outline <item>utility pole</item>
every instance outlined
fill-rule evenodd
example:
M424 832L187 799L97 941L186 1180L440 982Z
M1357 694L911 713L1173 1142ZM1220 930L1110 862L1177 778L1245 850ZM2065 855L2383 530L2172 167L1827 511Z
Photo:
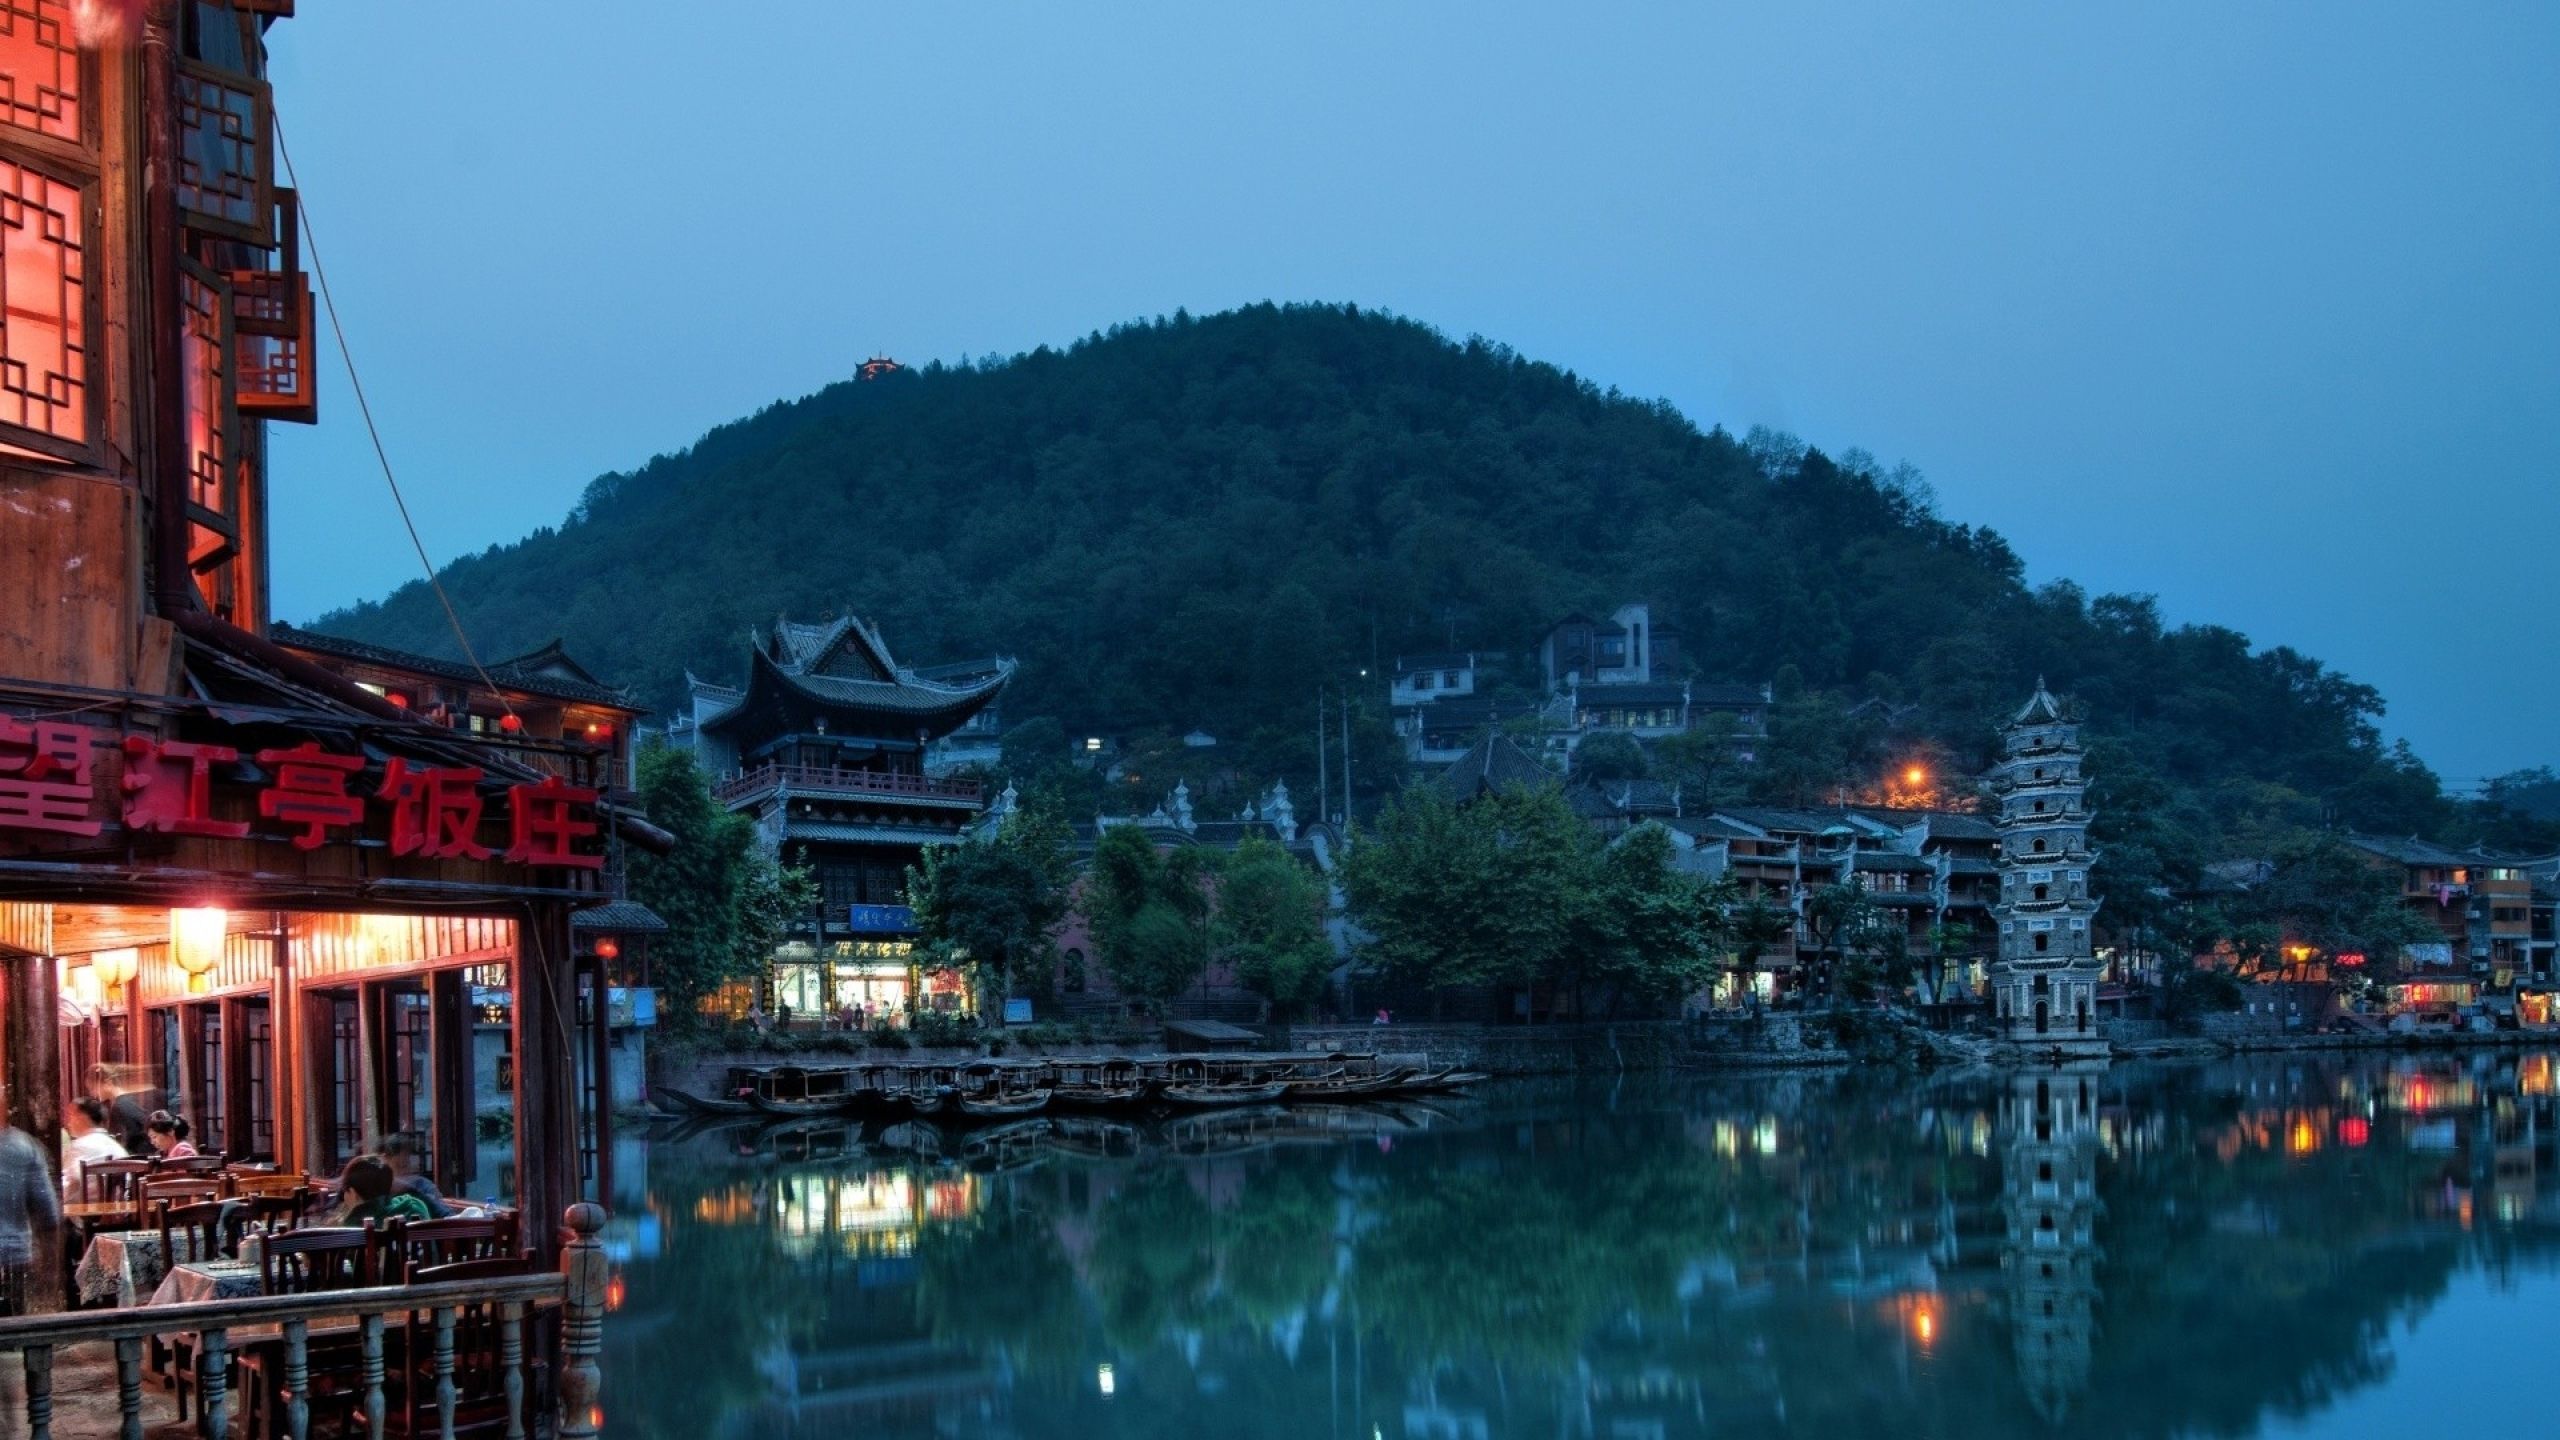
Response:
M1342 833L1347 848L1351 829L1353 800L1351 739L1348 694L1342 699L1342 768L1344 780L1344 804L1342 814Z
M1315 797L1317 823L1322 823L1325 819L1330 800L1328 758L1326 747L1326 715L1321 687L1318 693L1318 724L1316 740L1316 750L1319 763L1319 779Z

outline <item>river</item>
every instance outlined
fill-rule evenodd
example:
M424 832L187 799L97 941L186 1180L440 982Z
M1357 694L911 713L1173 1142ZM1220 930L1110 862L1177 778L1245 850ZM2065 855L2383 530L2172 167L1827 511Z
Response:
M911 1129L664 1132L619 1150L616 1302L606 1330L607 1435L615 1437L1320 1437L1343 1440L1599 1437L2404 1436L2453 1421L2485 1433L2547 1433L2554 1409L2541 1354L2560 1311L2560 1178L2554 1175L2556 1056L2506 1052L2103 1067L1978 1080L1866 1075L1495 1082L1470 1100L958 1136Z

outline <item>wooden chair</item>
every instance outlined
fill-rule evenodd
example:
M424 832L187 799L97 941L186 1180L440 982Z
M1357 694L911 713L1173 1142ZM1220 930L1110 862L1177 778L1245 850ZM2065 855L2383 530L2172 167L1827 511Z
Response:
M406 1222L386 1228L392 1261L380 1276L381 1283L413 1282L417 1269L483 1261L510 1261L520 1256L517 1219L511 1211L487 1217Z
M91 1161L81 1168L80 1199L88 1203L132 1199L134 1187L150 1174L151 1162L143 1159L110 1159Z
M267 1295L305 1294L359 1288L374 1282L375 1232L364 1228L340 1227L305 1227L269 1237L262 1246L261 1275Z
M237 1230L229 1221L235 1202L217 1199L173 1206L167 1199L157 1202L156 1222L165 1262L172 1270L179 1264L206 1261L231 1254ZM188 1419L190 1392L201 1384L195 1336L179 1332L165 1337L151 1337L150 1360L155 1369L165 1368L172 1378L178 1419Z
M307 1175L300 1172L282 1172L269 1167L261 1169L235 1167L228 1173L234 1194L244 1197L291 1193L298 1190L306 1190L310 1183Z
M215 1176L179 1176L165 1179L143 1178L135 1182L134 1193L136 1212L135 1228L146 1229L155 1227L159 1210L164 1206L184 1206L221 1198L221 1183Z
M226 1224L226 1248L229 1253L238 1254L240 1237L253 1225L272 1235L299 1229L309 1205L309 1192L304 1188L281 1193L246 1196L230 1201Z
M451 1340L451 1378L455 1396L451 1432L443 1430L437 1365L437 1331L433 1311L412 1311L407 1317L403 1339L396 1349L401 1361L389 1379L397 1397L386 1397L385 1434L409 1437L449 1434L460 1436L501 1432L506 1422L503 1307L495 1301L457 1306ZM406 1277L412 1284L490 1280L531 1274L536 1269L530 1256L516 1255L416 1267ZM518 1370L523 1376L523 1414L534 1417L547 1386L541 1383L531 1305L518 1333Z
M228 1166L226 1158L218 1153L179 1157L156 1157L151 1160L153 1177L160 1178L188 1175L220 1176Z

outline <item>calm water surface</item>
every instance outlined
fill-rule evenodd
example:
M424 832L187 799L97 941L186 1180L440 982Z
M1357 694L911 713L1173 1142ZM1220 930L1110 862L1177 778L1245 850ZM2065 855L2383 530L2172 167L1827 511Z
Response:
M1980 1083L1851 1076L1740 1081L1508 1082L1470 1101L962 1135L741 1128L655 1138L622 1151L619 1306L607 1329L608 1434L617 1437L1341 1437L1346 1440L1602 1437L2402 1436L2456 1424L2509 1434L2552 1433L2545 1349L2560 1317L2560 1199L2555 1199L2555 1056L2509 1054L2049 1072Z

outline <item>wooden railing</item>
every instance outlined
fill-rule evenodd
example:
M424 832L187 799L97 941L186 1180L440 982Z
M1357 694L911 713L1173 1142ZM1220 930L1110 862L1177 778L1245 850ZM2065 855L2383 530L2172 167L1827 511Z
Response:
M581 1440L597 1436L601 1421L599 1353L609 1267L597 1235L606 1218L601 1206L571 1206L565 1222L572 1234L559 1272L477 1280L0 1318L0 1352L19 1352L25 1377L25 1414L30 1440L51 1440L54 1417L54 1361L57 1348L86 1343L112 1343L122 1440L141 1440L144 1342L154 1337L197 1336L204 1434L227 1437L232 1409L229 1380L232 1330L273 1325L280 1328L285 1434L305 1440L313 1419L308 1401L310 1327L315 1320L356 1320L360 1347L359 1401L366 1435L381 1440L385 1424L385 1317L431 1316L433 1407L440 1434L451 1436L455 1430L455 1329L464 1307L498 1306L506 1418L505 1436L517 1440L531 1433ZM556 1413L547 1426L525 1412L526 1321L535 1307L556 1303L563 1317ZM419 1357L411 1356L407 1371L416 1376Z
M727 804L767 788L783 786L796 790L879 795L974 802L982 798L982 788L974 781L942 779L920 775L831 768L769 764L724 777L715 786L715 797Z

